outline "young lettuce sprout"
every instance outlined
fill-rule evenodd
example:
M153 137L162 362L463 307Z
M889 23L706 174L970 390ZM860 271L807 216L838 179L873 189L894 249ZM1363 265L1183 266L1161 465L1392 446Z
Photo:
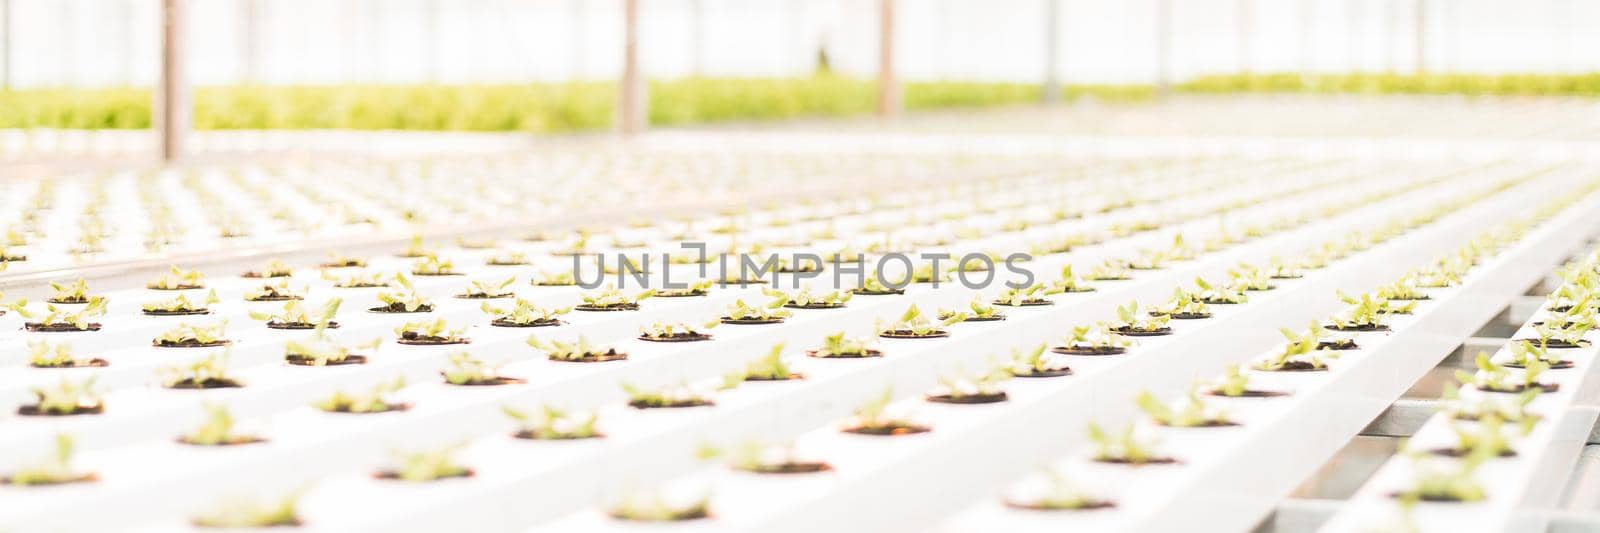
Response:
M269 261L258 270L245 272L241 277L250 278L279 278L292 277L293 273L293 269L283 262L274 259Z
M869 399L856 409L851 423L842 430L849 433L878 436L896 436L923 433L931 431L929 427L915 423L889 408L894 398L892 388L886 388L882 393Z
M1000 312L995 305L985 301L979 296L975 296L969 304L969 310L953 309L940 309L937 316L940 321L975 322L982 322L1004 320L1006 316Z
M405 258L420 258L428 256L434 252L427 248L424 243L423 237L420 234L412 236L405 251L399 256Z
M1390 284L1379 286L1375 291L1377 298L1385 300L1426 300L1430 297L1419 289L1414 278L1408 275Z
M462 446L456 445L438 449L417 451L397 451L393 453L394 466L373 474L376 478L416 483L437 481L450 478L471 477L474 473L473 469L460 465L455 461L454 456Z
M782 306L793 309L833 309L845 307L846 303L852 298L851 292L835 290L824 294L812 294L809 287L804 287L792 295L779 290L767 288L763 289L763 294L783 301Z
M1113 259L1107 259L1100 264L1095 266L1086 277L1090 280L1095 281L1115 281L1132 279L1132 272L1127 262Z
M499 282L492 282L481 280L469 280L467 287L463 293L456 295L457 298L468 299L493 299L510 298L515 295L508 290L516 281L516 277L511 277Z
M1475 363L1479 370L1476 374L1460 370L1456 371L1456 378L1464 384L1470 384L1485 392L1518 393L1529 390L1538 390L1544 392L1555 392L1560 384L1539 382L1538 377L1551 366L1542 360L1531 360L1519 375L1514 376L1510 370L1493 362L1487 352L1480 352L1475 356Z
M526 341L529 346L545 352L549 360L568 362L603 362L627 359L627 354L619 351L614 347L591 344L583 335L579 336L577 342L569 343L557 340L546 341L530 335Z
M178 441L185 444L209 446L248 444L265 441L255 435L237 434L233 432L235 424L234 418L226 406L208 403L204 405L207 415L206 421L192 433L179 437Z
M1004 500L1006 506L1010 508L1037 511L1082 511L1111 508L1115 506L1112 502L1099 498L1069 482L1061 472L1052 468L1044 470L1045 485L1039 490L1029 492L1013 491Z
M654 297L690 297L705 296L709 294L711 288L714 284L716 280L704 279L693 283L684 288L668 289L664 288L657 291Z
M712 340L712 335L704 331L714 328L723 321L712 320L698 325L680 322L656 322L647 327L641 325L639 339L656 342L683 342Z
M701 446L697 453L700 458L707 459L725 456L730 467L741 471L762 474L792 474L821 472L831 470L831 466L827 462L801 459L793 443L769 444L758 441L747 441L727 448L721 448L708 444Z
M30 352L29 365L36 368L66 368L99 367L109 366L109 362L100 358L87 358L77 357L69 344L65 343L52 344L44 340L34 341L30 340L28 344Z
M852 358L875 357L881 356L882 352L872 347L872 338L847 338L844 332L839 332L825 337L823 346L818 349L806 351L808 356L820 358Z
M370 311L384 313L412 313L431 312L434 308L431 301L420 294L415 288L411 280L403 274L395 276L394 283L399 287L392 289L387 289L379 292L377 298L385 305L369 309Z
M1485 448L1469 454L1465 460L1451 461L1425 460L1413 454L1414 468L1414 476L1409 487L1396 491L1392 496L1405 502L1425 501L1430 502L1473 502L1483 500L1486 496L1483 486L1475 476L1476 470L1491 452Z
M1072 264L1067 264L1062 268L1060 277L1056 280L1051 282L1047 291L1048 294L1086 292L1097 290L1088 284L1085 278L1074 275Z
M1363 294L1358 300L1339 292L1339 298L1351 305L1330 318L1326 328L1341 331L1386 331L1390 329L1385 322L1386 315L1394 313L1390 309L1388 300L1378 299L1373 298L1371 294Z
M660 408L681 408L713 405L712 393L733 388L742 380L734 380L729 377L714 387L695 386L685 382L648 389L622 382L621 387L629 397L628 405L639 409Z
M1297 334L1287 328L1280 328L1280 331L1288 341L1280 351L1273 355L1256 361L1252 366L1255 370L1270 371L1319 371L1328 369L1325 359L1338 358L1338 352L1324 348L1318 336L1319 332L1310 332L1303 334Z
M375 338L370 342L353 346L344 346L326 336L326 323L318 323L313 337L285 342L285 360L290 364L305 366L323 366L353 364L365 364L368 356L352 353L356 351L375 352L382 344L382 338Z
M910 273L910 278L913 283L944 283L950 281L951 273L945 269L939 269L936 271L933 264L929 263L925 263L914 267Z
M342 302L341 298L333 298L324 303L322 307L314 310L307 309L300 300L291 300L286 302L279 312L250 311L249 315L252 319L266 322L267 327L274 329L284 329L301 330L322 327L330 329L339 327L337 322L332 320L336 315Z
M1044 297L1050 293L1046 286L1041 284L1035 284L1026 287L1018 288L1007 287L992 301L996 305L1003 305L1013 307L1054 305L1053 301Z
M538 286L573 286L577 284L574 272L541 272L540 277L532 283Z
M65 434L57 434L55 438L55 449L51 457L47 460L23 467L7 475L0 476L0 485L33 486L41 486L93 481L97 479L96 474L77 471L72 466L72 459L75 453L75 445L73 439Z
M1299 266L1295 264L1286 262L1278 257L1274 257L1269 260L1267 267L1263 271L1272 279L1298 279L1304 277L1304 274Z
M803 379L802 375L794 372L782 357L785 344L779 343L771 348L766 356L748 363L743 369L735 372L742 381L782 381L796 379Z
M1001 386L1004 381L1012 377L1012 372L1007 366L998 365L987 371L969 375L958 371L953 374L944 375L939 378L940 386L926 396L927 401L938 403L969 404L1003 402L1008 398Z
M141 307L144 314L155 316L172 316L208 314L209 310L206 306L221 302L214 289L209 292L204 300L200 302L191 301L186 294L179 294L172 299L145 303Z
M197 271L188 271L182 270L175 266L171 266L169 272L147 283L147 288L154 290L179 290L204 289L203 281L204 275Z
M390 282L386 279L387 275L382 272L369 272L357 271L341 277L325 271L321 274L323 279L334 282L334 286L338 288L369 288L390 287Z
M1541 347L1561 349L1575 348L1588 345L1588 341L1584 339L1585 334L1591 329L1592 325L1584 323L1575 324L1568 328L1566 324L1559 324L1553 319L1533 326L1538 342Z
M449 354L448 366L440 372L447 384L465 386L485 386L524 383L524 379L500 376L498 372L500 365L492 365L480 359L465 351Z
M1492 414L1479 419L1476 424L1464 424L1452 418L1448 424L1457 438L1454 446L1435 448L1430 450L1433 454L1455 457L1464 457L1482 448L1488 450L1492 456L1509 457L1517 455L1511 443L1504 421ZM1530 431L1537 420L1526 417L1521 424L1523 435Z
M1226 367L1223 375L1213 382L1208 391L1210 394L1227 397L1270 397L1287 395L1287 393L1275 391L1251 389L1249 383L1249 376L1245 371L1245 364L1233 364Z
M28 309L26 300L20 300L4 306L26 318L37 318L33 321L25 322L24 326L28 331L43 332L61 332L94 331L101 329L101 324L90 321L94 318L105 315L107 310L107 300L101 296L91 297L88 304L76 312L69 313L53 304L46 304L46 314L40 315Z
M429 345L466 344L471 341L465 336L465 328L450 328L448 322L443 318L430 321L409 321L394 330L398 336L398 343L412 345Z
M392 380L377 383L371 390L363 394L354 394L337 391L332 395L313 404L317 409L327 412L363 414L405 410L410 407L407 403L389 401L389 396L404 388L406 381L402 375Z
M1153 448L1153 442L1138 435L1134 424L1129 424L1124 431L1116 435L1109 434L1096 423L1091 422L1088 427L1088 433L1095 446L1092 458L1098 462L1140 466L1148 464L1166 464L1177 463L1175 459L1159 455Z
M228 345L233 342L225 338L227 320L216 324L208 325L193 325L186 323L181 323L176 326L161 333L153 341L153 345L160 347L212 347Z
M163 387L175 389L241 388L243 384L227 375L227 363L230 354L226 352L212 354L194 361L186 365L177 365L158 369Z
M781 273L809 273L820 272L823 268L822 264L817 259L806 257L791 258L779 257L777 271Z
M1413 271L1408 277L1414 279L1416 287L1423 288L1444 288L1459 285L1462 281L1461 276L1470 265L1458 269L1456 264L1448 260L1442 260L1439 265L1426 266Z
M603 437L596 427L599 416L593 411L582 414L571 413L546 405L534 413L508 406L502 406L502 412L520 424L514 438L537 440L572 440Z
M1166 252L1158 250L1141 250L1135 258L1126 262L1126 268L1133 270L1158 270L1164 268L1168 260L1173 258L1168 257Z
M1464 399L1458 386L1453 383L1446 383L1441 398L1444 405L1442 411L1450 415L1451 419L1473 421L1492 417L1529 427L1541 417L1526 410L1527 406L1541 393L1537 390L1528 390L1513 397L1507 398L1502 395L1492 395L1480 394Z
M1140 314L1137 301L1130 301L1130 303L1117 308L1118 321L1112 324L1110 329L1119 334L1129 336L1157 336L1172 334L1172 329L1166 324L1171 317L1164 315L1158 315Z
M301 493L297 491L268 504L252 501L231 501L214 511L194 517L190 522L195 526L203 528L225 528L229 529L250 528L299 527L303 522L298 516L298 503Z
M606 513L613 518L619 520L642 522L667 522L703 519L710 516L709 505L709 494L703 494L692 500L680 502L669 502L660 492L646 498L630 493L624 499L608 508Z
M1215 285L1200 277L1196 277L1195 282L1198 289L1194 294L1195 298L1208 304L1221 305L1246 303L1249 298L1245 291L1249 290L1245 286L1237 285L1232 282L1222 285Z
M1066 340L1066 344L1052 348L1053 353L1072 355L1114 355L1126 353L1127 349L1133 345L1133 341L1125 336L1113 331L1109 325L1102 323L1091 325L1073 326L1071 336Z
M1241 263L1227 271L1229 278L1223 288L1231 293L1246 291L1267 291L1277 288L1272 282L1272 273L1267 270L1248 263ZM1202 294L1211 287L1201 286ZM1212 303L1222 303L1220 302L1208 302Z
M1186 292L1182 287L1174 288L1174 294L1166 303L1153 308L1148 312L1152 316L1160 316L1181 320L1210 318L1212 313L1207 303L1202 300L1197 293Z
M916 304L911 304L896 321L885 324L880 321L876 323L875 330L879 332L879 337L890 338L928 338L947 337L949 333L941 328L965 320L961 316L952 317L936 322L923 315Z
M501 327L533 327L556 326L563 324L559 317L570 312L573 307L551 308L543 308L539 307L529 300L518 297L510 309L492 306L489 302L485 302L479 307L483 312L495 317L490 325Z
M1540 361L1549 366L1549 369L1564 369L1573 367L1572 361L1564 359L1558 355L1554 355L1542 344L1529 340L1517 340L1510 343L1510 353L1509 360L1505 361L1502 365L1511 368L1525 368L1534 361Z
M1143 391L1137 398L1137 405L1158 424L1173 427L1217 427L1234 426L1238 424L1230 420L1225 412L1214 406L1207 405L1200 394L1198 388L1194 388L1183 398L1171 404L1164 404L1148 391Z
M750 325L757 324L767 324L780 323L793 313L783 308L788 302L787 298L779 297L762 306L750 306L741 299L737 300L727 308L727 314L720 318L721 323Z
M1046 353L1048 347L1048 343L1041 343L1036 347L1024 353L1015 348L1011 349L1011 360L1008 370L1011 375L1017 377L1054 377L1068 375L1072 373L1071 369L1059 358Z
M441 259L437 255L429 254L419 259L412 265L411 274L419 276L449 276L462 275L455 268L454 260L446 259Z
M615 311L636 310L640 308L640 302L655 295L655 290L646 290L629 297L614 287L607 287L599 291L581 294L582 302L574 308L581 311Z
M92 414L98 414L104 410L104 402L95 389L96 376L90 376L81 381L73 382L64 377L56 387L50 388L35 387L31 390L36 399L35 404L18 407L17 414L27 416L58 416Z
M52 290L52 296L46 300L50 304L85 304L90 302L89 288L85 280L81 278L70 284L52 281L48 284Z
M288 279L281 279L276 282L268 282L245 290L244 297L245 301L258 302L304 300L304 290L295 290L290 287Z
M363 268L367 266L366 260L362 258L353 256L349 256L336 252L329 252L325 261L318 266L324 268Z
M883 295L895 295L904 294L905 288L893 288L885 285L879 277L875 275L862 275L861 282L856 288L850 290L851 294L872 296Z
M492 266L517 266L531 264L527 253L519 251L500 251L491 256L485 263Z

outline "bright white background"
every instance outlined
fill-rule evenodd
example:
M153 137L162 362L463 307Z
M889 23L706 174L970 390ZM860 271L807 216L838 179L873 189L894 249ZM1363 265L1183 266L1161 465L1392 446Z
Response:
M555 81L614 78L620 64L621 0L192 0L193 80L202 86L253 81L278 84ZM1171 0L1174 7L1172 68L1175 78L1239 71L1242 57L1254 71L1410 71L1415 63L1414 0ZM642 50L647 74L657 78L681 77L697 72L712 76L797 76L811 72L819 46L829 48L836 71L867 77L876 69L877 0L642 0ZM11 80L14 87L153 85L157 71L158 0L12 0ZM1577 0L1427 0L1430 70L1472 72L1571 72L1600 70L1600 2ZM1044 69L1044 0L899 0L901 73L909 79L1041 81ZM1059 0L1062 29L1058 66L1068 82L1151 82L1156 77L1156 0ZM254 3L261 32L252 46L245 30Z

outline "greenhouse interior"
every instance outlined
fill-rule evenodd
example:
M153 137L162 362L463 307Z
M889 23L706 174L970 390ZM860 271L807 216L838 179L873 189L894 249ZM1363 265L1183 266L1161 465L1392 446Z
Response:
M930 532L1600 532L1600 331L1600 1L1531 0L0 0L0 531Z

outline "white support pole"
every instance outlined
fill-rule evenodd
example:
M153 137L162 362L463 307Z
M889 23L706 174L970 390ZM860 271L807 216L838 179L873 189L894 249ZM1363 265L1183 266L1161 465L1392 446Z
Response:
M1156 9L1156 34L1157 44L1156 87L1158 96L1165 97L1169 95L1171 90L1171 66L1170 62L1172 39L1172 5L1171 0L1157 0Z
M250 84L259 83L261 79L260 50L261 0L245 0L241 16L242 29L240 33L241 68L244 81Z
M424 52L426 60L425 67L427 80L431 83L436 83L440 81L439 70L439 30L440 26L439 22L440 12L437 0L424 0L423 10Z
M689 28L691 63L691 76L700 77L705 74L704 43L705 24L704 17L704 0L690 0L690 21Z
M1426 22L1427 0L1415 0L1415 16L1414 20L1415 54L1414 73L1418 75L1424 74L1427 70L1427 39Z
M901 88L895 70L894 43L895 37L895 0L879 0L879 31L878 117L883 120L892 120L898 117L901 110Z
M162 0L161 55L160 79L155 105L157 112L156 119L160 143L161 159L166 162L176 161L184 156L187 137L191 127L192 105L187 77L185 45L186 21L186 0Z
M584 78L586 74L585 65L587 61L587 0L573 0L568 4L571 19L570 23L572 30L571 62L569 66L569 81L576 81Z
M12 5L11 0L0 0L0 90L9 90L12 85L12 78L11 74L12 66L12 40L13 34L11 20Z
M1235 23L1237 35L1237 55L1238 71L1243 74L1248 75L1252 72L1253 57L1252 52L1254 24L1251 0L1238 0Z
M643 131L646 126L647 109L646 88L640 70L638 48L638 0L624 0L624 58L621 85L618 92L618 124L620 133L624 136L632 136Z
M1061 88L1058 71L1060 26L1059 16L1059 0L1046 0L1045 25L1045 77L1043 87L1043 101L1048 104L1055 103L1061 99Z
M1299 44L1299 62L1298 71L1301 79L1309 79L1314 69L1314 43L1312 17L1312 12L1314 8L1312 0L1300 0L1296 5L1297 25L1300 39Z

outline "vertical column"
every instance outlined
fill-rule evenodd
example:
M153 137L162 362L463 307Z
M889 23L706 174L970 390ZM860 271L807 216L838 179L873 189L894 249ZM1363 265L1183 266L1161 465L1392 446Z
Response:
M11 58L12 54L12 39L13 35L11 19L12 5L10 0L0 0L0 90L10 90L12 83L12 78L11 74L12 66Z
M251 84L260 83L260 48L261 0L245 0L241 16L242 30L240 36L240 44L242 72L243 81Z
M426 63L426 75L428 83L437 83L441 80L439 74L440 14L438 0L424 0L423 9L423 30L425 34L424 40Z
M1237 43L1238 47L1237 54L1238 71L1243 74L1248 75L1252 72L1252 50L1254 26L1251 0L1238 0L1237 4L1236 19Z
M185 40L186 26L186 0L162 0L161 57L161 71L155 106L157 113L156 117L162 161L169 162L182 158L185 152L185 144L191 125L192 102L187 79Z
M1164 97L1168 96L1171 90L1171 67L1170 62L1172 34L1172 7L1171 0L1157 0L1156 26L1157 50L1157 58L1156 87L1158 96Z
M878 115L881 120L892 120L898 116L901 109L901 90L895 70L894 60L895 18L894 14L895 0L879 0L879 61L878 84Z
M1427 44L1426 18L1427 4L1426 0L1415 0L1415 17L1414 21L1415 53L1414 73L1418 75L1424 74L1427 70L1426 66Z
M646 98L644 81L640 72L637 42L638 38L638 0L624 0L624 58L621 85L618 92L618 122L620 133L628 137L645 130L648 104Z
M585 65L587 58L587 0L572 0L569 4L569 12L571 17L572 39L572 54L568 81L578 81L586 76Z
M1314 69L1314 41L1312 33L1314 29L1312 22L1312 0L1300 0L1296 6L1297 23L1300 40L1299 45L1299 63L1298 71L1302 79L1309 79Z
M1059 0L1046 0L1045 27L1045 77L1043 87L1043 102L1048 103L1057 103L1060 99L1062 90L1058 74L1059 32Z
M704 65L704 35L705 29L703 0L690 0L690 23L689 27L690 35L691 75L695 77L703 76L705 72Z

